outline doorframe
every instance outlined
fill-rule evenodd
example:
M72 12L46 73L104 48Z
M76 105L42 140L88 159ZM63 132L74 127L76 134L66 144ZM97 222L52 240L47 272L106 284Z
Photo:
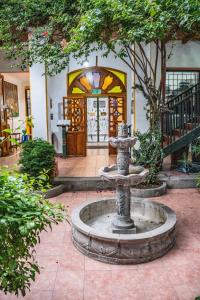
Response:
M112 67L92 66L94 67L83 68L77 69L72 71L67 74L67 96L62 99L70 98L72 99L83 98L85 102L85 112L86 116L85 133L85 142L86 156L87 154L87 108L88 110L87 103L87 98L107 98L108 103L109 101L110 100L108 99L113 97L120 98L120 97L124 99L124 120L126 123L127 119L127 73L119 69L111 68ZM81 70L83 75L87 72L90 71L94 71L96 72L101 71L110 72L114 71L119 73L124 74L124 82L122 82L122 83L124 87L121 93L106 93L96 94L86 93L86 92L82 94L73 94L70 92L70 88L73 83L77 78L77 77L81 75ZM77 74L73 79L71 83L69 83L69 75L73 73L77 73ZM109 102L108 104L108 127L109 125L110 123ZM109 126L108 128L108 136L110 136L110 128ZM117 77L120 80L114 72L113 75ZM63 104L64 106L64 102L63 100Z

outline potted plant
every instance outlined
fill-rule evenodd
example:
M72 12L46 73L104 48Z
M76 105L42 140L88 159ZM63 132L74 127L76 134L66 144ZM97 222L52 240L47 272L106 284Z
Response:
M22 133L22 143L26 142L27 140L28 142L28 136L25 128L24 130L23 128Z
M146 179L144 183L140 184L135 188L132 188L132 194L139 197L150 197L162 195L166 192L166 182L160 182L158 178L158 174L162 166L163 158L163 151L161 145L161 134L158 128L157 130L149 130L144 133L139 132L139 131L134 134L138 137L139 148L133 148L132 153L132 158L134 165L144 166L142 167L149 169L149 174Z

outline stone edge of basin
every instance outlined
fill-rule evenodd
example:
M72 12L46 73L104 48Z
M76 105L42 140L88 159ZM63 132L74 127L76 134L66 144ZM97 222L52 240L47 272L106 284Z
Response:
M99 261L114 264L136 264L151 261L166 254L175 244L175 238L176 216L173 210L163 204L145 199L137 198L139 199L135 199L138 203L147 202L164 210L166 217L166 222L161 226L146 233L134 234L115 234L111 233L106 235L101 233L85 224L79 217L82 209L88 205L97 202L102 201L115 200L113 199L109 199L86 202L81 205L72 212L72 240L76 248L85 255ZM129 245L128 248L125 246Z
M135 201L139 203L146 202L162 209L163 209L165 214L166 214L166 222L162 225L161 226L146 233L134 234L122 234L110 233L109 235L101 234L96 230L85 224L80 218L80 214L82 209L92 204L99 202L111 200L111 201L115 201L115 198L99 200L87 201L83 203L73 210L71 216L72 225L74 226L84 233L87 232L88 235L98 238L102 238L106 240L111 240L116 241L121 240L128 241L133 239L138 240L142 240L146 238L150 238L155 236L156 235L162 235L166 230L170 230L176 223L176 216L173 210L167 206L161 203L152 201L152 200L138 198L138 199L134 197L135 198L130 201Z

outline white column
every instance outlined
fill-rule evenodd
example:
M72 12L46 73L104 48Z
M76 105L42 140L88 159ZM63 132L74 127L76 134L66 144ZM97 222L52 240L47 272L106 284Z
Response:
M145 108L146 108L147 101L144 96L142 92L138 89L136 89L135 92L135 128L136 126L135 130L138 130L143 133L149 129L149 122L146 117L146 112ZM150 60L150 45L149 45L144 46L144 47L146 54L149 58ZM139 66L135 63L136 68L140 76L143 77L143 74ZM135 80L136 84L139 84L139 82L136 75L135 76ZM137 53L141 56L140 51L136 49Z
M30 81L31 103L31 110L33 118L34 127L32 131L33 133L33 138L41 138L45 140L48 140L48 123L49 123L47 99L47 90L45 74L45 65L43 64L34 64L30 69Z

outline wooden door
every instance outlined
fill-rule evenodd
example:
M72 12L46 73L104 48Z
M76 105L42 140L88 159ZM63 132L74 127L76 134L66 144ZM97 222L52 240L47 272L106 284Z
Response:
M70 120L70 125L68 128L66 141L67 149L67 155L70 156L86 156L86 102L84 98L80 97L72 98L68 97L66 98L65 96L63 104L64 115L64 119Z
M117 134L117 128L120 123L122 123L122 121L126 122L126 106L125 97L111 97L110 95L109 100L109 137L115 137ZM116 154L116 149L112 147L109 144L109 154Z

